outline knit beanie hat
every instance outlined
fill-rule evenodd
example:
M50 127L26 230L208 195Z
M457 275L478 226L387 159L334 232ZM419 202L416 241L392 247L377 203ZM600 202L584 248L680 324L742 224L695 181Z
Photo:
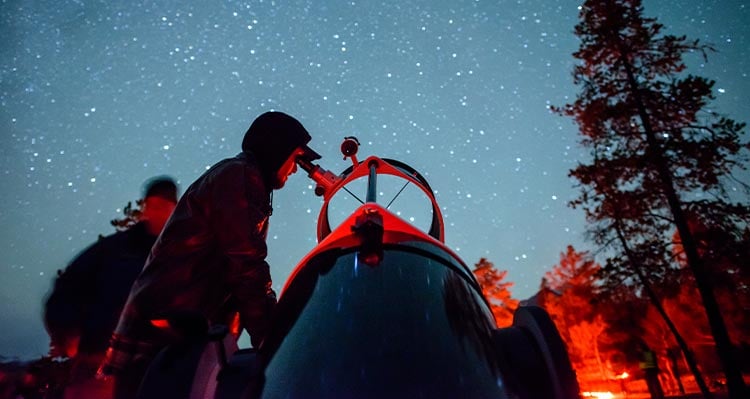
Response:
M266 112L255 119L245 134L242 143L242 150L253 154L257 162L265 181L269 182L273 181L274 177L283 164L297 147L305 147L312 137L298 120L282 112Z

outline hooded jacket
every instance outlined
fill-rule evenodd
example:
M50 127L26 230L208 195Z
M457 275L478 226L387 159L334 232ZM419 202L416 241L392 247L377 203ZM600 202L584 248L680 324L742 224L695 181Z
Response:
M270 194L250 153L241 153L235 157L223 160L211 168L187 189L156 242L139 277L134 284L115 333L140 341L158 343L160 332L151 324L151 320L162 318L179 311L198 311L211 321L225 323L232 311L239 311L243 323L253 338L262 336L266 328L269 304L275 297L272 290L269 266L265 261L267 253L265 241L269 217L271 213ZM240 304L234 309L228 308L231 303Z
M179 312L198 312L214 323L228 324L234 312L239 312L241 325L248 331L254 346L258 345L265 335L276 298L271 286L270 268L265 260L267 253L266 236L271 210L271 181L281 165L297 147L305 145L310 139L309 133L294 118L277 112L262 114L250 127L243 142L243 152L232 158L222 160L199 177L184 193L152 249L143 270L135 282L116 329L102 369L103 373L114 374L127 368L128 364L150 356L170 341L170 337L152 324L151 320L164 318ZM280 145L279 136L287 138Z

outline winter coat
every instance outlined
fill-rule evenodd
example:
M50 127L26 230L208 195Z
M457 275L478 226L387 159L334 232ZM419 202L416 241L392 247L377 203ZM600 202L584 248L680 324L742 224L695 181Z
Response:
M136 280L117 326L113 341L161 346L165 344L163 332L152 325L151 320L167 317L176 312L198 312L214 323L226 323L238 311L242 325L248 332L256 345L264 335L269 322L271 309L275 303L275 294L272 289L269 266L266 262L267 248L265 242L271 208L271 190L267 187L251 154L244 152L235 157L220 161L196 180L182 196L154 246L142 272ZM117 342L113 342L113 348L118 348Z
M75 344L75 339L80 339L77 349L79 353L103 353L106 349L111 335L117 324L120 313L125 303L133 283L141 271L156 237L149 234L144 223L139 223L129 229L100 239L78 255L58 277L50 294L46 301L44 315L45 324L55 347L64 348Z

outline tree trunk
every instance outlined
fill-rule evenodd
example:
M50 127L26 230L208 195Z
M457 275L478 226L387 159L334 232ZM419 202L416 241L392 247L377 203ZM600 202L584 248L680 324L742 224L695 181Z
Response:
M677 381L679 390L682 396L685 396L686 394L684 386L682 382L679 368L678 357L677 359L678 354L670 347L668 350L668 356L674 372L675 377Z
M648 114L630 64L624 56L620 59L624 66L630 87L633 93L648 145L648 152L655 164L669 206L686 255L688 265L694 276L705 310L716 346L717 353L727 380L727 386L730 399L746 399L746 389L738 361L735 359L733 347L724 321L722 316L693 236L689 229L687 221L680 201L674 186L673 178L652 128Z
M641 269L640 264L630 250L619 226L619 218L615 227L617 235L632 267L644 289L650 301L655 307L657 311L660 315L673 335L684 356L690 370L694 377L699 388L705 399L712 399L713 397L701 374L691 351L679 332L667 314L654 290Z
M694 376L701 392L705 399L710 399L713 397L698 368L694 357L687 344L684 340L667 314L653 290L649 282L646 280L644 275L639 270L638 276L651 302L655 307L663 319L674 336L677 343L684 355L689 368ZM635 268L638 269L637 265Z
M601 354L600 354L598 341L601 334L601 332L600 332L598 333L597 333L594 339L594 348L595 356L600 373L604 380L608 380L609 376L606 371L602 361L601 358Z

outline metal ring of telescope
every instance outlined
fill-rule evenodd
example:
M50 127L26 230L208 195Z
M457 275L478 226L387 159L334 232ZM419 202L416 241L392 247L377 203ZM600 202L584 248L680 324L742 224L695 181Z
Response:
M432 219L430 228L427 234L443 243L444 241L444 227L443 218L433 192L427 180L417 171L412 167L402 162L395 160L372 156L360 162L356 167L353 165L344 170L341 175L344 178L324 194L324 203L319 214L318 221L318 243L331 233L331 229L328 217L329 202L336 193L347 184L361 177L367 177L369 174L369 165L376 163L377 174L390 175L405 179L414 184L428 197L432 205Z

